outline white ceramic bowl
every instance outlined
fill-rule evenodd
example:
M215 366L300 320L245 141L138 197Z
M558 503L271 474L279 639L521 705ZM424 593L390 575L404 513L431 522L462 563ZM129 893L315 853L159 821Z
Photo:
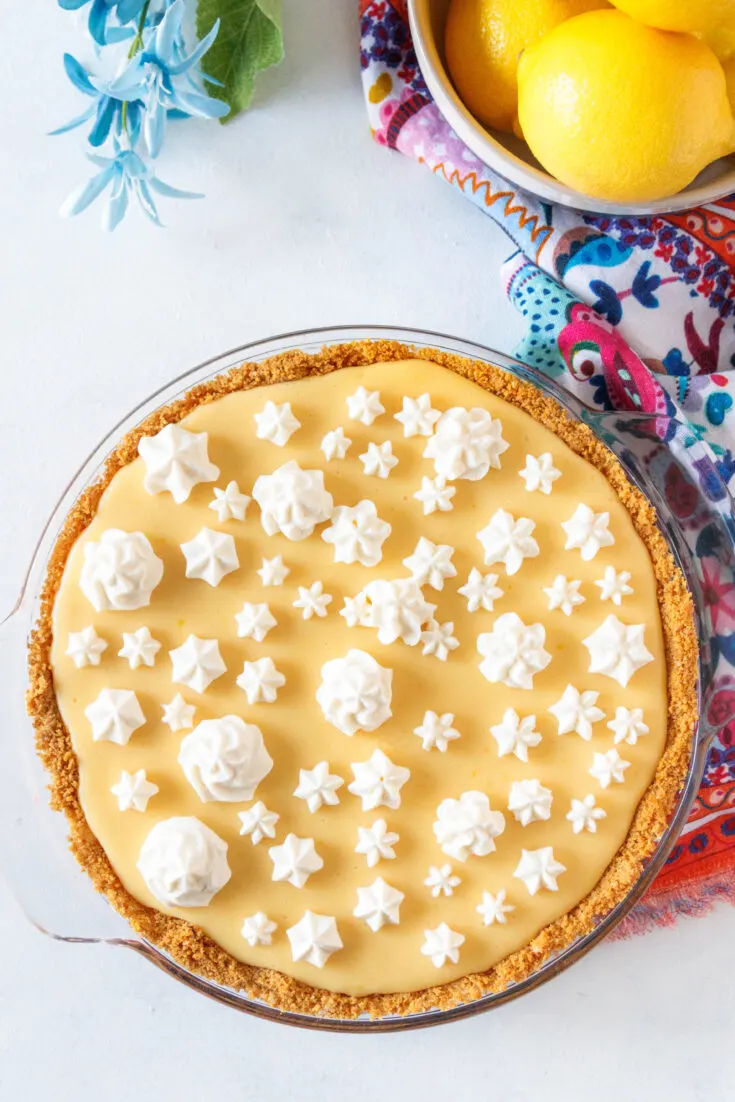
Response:
M543 170L524 142L513 135L486 129L467 110L451 82L444 60L444 33L449 0L408 0L410 22L415 49L423 77L440 110L461 139L483 163L515 185L545 200L594 213L627 216L645 216L682 210L714 202L735 191L735 157L724 158L707 167L687 188L672 196L644 204L625 204L606 202L567 187Z

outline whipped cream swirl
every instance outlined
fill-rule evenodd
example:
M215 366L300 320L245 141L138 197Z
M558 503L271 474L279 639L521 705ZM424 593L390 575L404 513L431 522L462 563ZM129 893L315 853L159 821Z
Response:
M495 840L505 829L505 817L500 811L492 811L487 794L476 791L468 791L461 794L460 799L444 799L437 808L437 817L433 829L438 843L447 855L464 863L470 854L477 856L485 856L495 851Z
M324 473L319 470L302 470L295 460L291 460L271 474L258 476L253 489L253 496L261 510L261 521L263 528L269 536L280 532L290 540L297 541L308 538L313 532L316 525L330 519L333 511L333 497L324 487Z
M178 760L187 779L203 802L241 802L251 800L258 785L273 767L273 762L265 747L261 730L255 725L246 723L236 715L228 715L220 718L200 722L194 730L182 740Z
M98 612L114 610L135 610L149 605L153 591L159 584L163 575L163 562L155 554L146 536L140 532L131 533L112 528L102 533L99 542L91 541L84 546L84 560L80 577L80 587L84 595Z
M361 650L351 649L345 657L330 660L322 666L322 680L316 694L317 700L327 720L345 734L351 736L358 730L374 731L391 717L392 682L393 672L379 664L372 656Z
M339 506L334 509L329 527L322 532L322 539L334 548L334 562L350 564L357 562L365 566L374 566L382 560L382 545L391 533L391 525L379 518L375 504L369 500L362 500L355 507Z
M436 474L449 480L464 479L475 481L484 477L491 468L500 469L500 457L509 446L502 436L502 423L498 420L494 420L486 409L455 407L442 414L436 425L434 435L428 440L423 456L434 460Z
M174 817L159 822L152 828L141 848L137 866L149 890L159 902L166 906L186 908L207 906L215 894L228 883L232 874L227 861L227 845L216 833L195 817Z
M477 649L484 659L479 668L487 680L492 683L502 682L512 688L533 689L533 676L548 666L552 656L544 649L545 630L542 624L525 625L516 613L507 613L499 617L490 633L484 633L478 636Z
M378 629L378 640L384 644L389 644L399 639L412 646L420 642L423 627L433 618L436 606L425 601L421 588L414 578L391 580L373 580L358 595L358 599L363 596L368 603L362 623Z
M149 494L154 495L168 490L178 505L188 500L193 488L199 483L216 481L220 473L219 468L208 459L208 434L204 432L199 434L192 433L175 424L169 424L154 436L144 436L139 440L138 451L146 467L144 487Z
M626 687L634 674L644 666L654 660L654 656L648 651L644 641L645 624L631 625L624 624L614 615L609 615L600 627L583 641L590 654L589 673L601 673L616 680L622 687Z

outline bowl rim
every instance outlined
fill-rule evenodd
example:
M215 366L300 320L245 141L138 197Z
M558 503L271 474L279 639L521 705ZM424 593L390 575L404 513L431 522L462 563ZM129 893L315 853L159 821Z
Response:
M674 195L643 203L619 203L594 198L564 184L542 169L527 163L508 149L477 121L465 106L454 87L432 34L429 14L433 0L407 0L410 29L421 74L438 108L462 141L489 170L501 174L509 183L526 191L542 201L557 203L569 208L591 214L621 217L646 217L675 213L718 202L735 191L735 166L729 169L722 180L697 184L696 179L686 188ZM729 158L722 158L712 164L726 163Z

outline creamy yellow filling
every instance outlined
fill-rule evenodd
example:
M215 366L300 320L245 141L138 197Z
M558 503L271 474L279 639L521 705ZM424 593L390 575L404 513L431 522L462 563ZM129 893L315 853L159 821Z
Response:
M126 888L142 902L194 922L239 960L280 970L308 983L356 995L417 989L491 967L581 900L593 888L622 843L664 746L666 731L666 672L654 574L646 548L605 478L529 415L441 367L416 360L339 371L325 377L238 392L196 409L181 426L209 434L209 459L220 468L219 487L234 479L249 494L257 477L294 458L302 468L322 469L336 505L372 499L392 530L377 566L334 564L333 549L320 538L326 524L301 543L265 534L254 501L244 521L219 522L210 506L214 484L198 484L185 504L176 505L168 492L151 497L143 488L144 465L140 458L114 476L95 517L72 551L55 608L52 662L58 700L80 762L80 795L87 818ZM412 553L420 536L455 547L456 574L441 591L423 590L441 622L453 621L460 645L444 663L400 642L382 646L374 629L347 626L338 610L372 579L409 576L401 561ZM427 393L435 408L482 407L501 420L508 447L497 469L478 482L457 481L452 511L426 516L413 496L434 465L422 457L426 437L405 438L395 418L404 397ZM161 722L164 708L179 691L196 709L194 723L232 713L260 727L274 766L249 803L202 803L176 761L185 730L174 734ZM155 822L181 815L197 816L227 842L232 878L206 908L167 910L150 894L136 865L141 846ZM147 609L96 613L78 586L85 545L111 527L143 532L164 564L164 575ZM315 699L322 663L359 647L393 670L392 718L375 732L348 737L327 723ZM480 675L476 640L502 613L514 611L528 624L542 622L552 660L527 691L489 683ZM483 791L507 819L495 853L458 862L441 852L432 830L439 802L469 790ZM589 653L582 643L612 611L626 624L646 624L645 642L655 661L636 673L625 690L607 676L589 673ZM498 508L535 521L540 553L509 578L502 565L485 566L478 534ZM352 762L366 761L377 747L411 772L397 810L362 811L360 800L348 792ZM134 689L147 720L125 746L93 741L84 710L104 688ZM187 578L181 547L205 526L233 535L241 566L215 587ZM169 653L191 634L218 641L228 671L202 694L172 683ZM642 708L649 735L617 748L630 764L623 783L604 789L588 772L595 753L612 749L615 737L606 725L619 706ZM293 961L286 932L308 910L335 917L344 946L322 969ZM291 833L313 839L325 865L301 889L273 881L269 849ZM551 708L569 684L596 692L605 715L588 743L575 733L559 736ZM615 542L586 563L577 551L565 551L562 525L581 503L608 514ZM353 914L358 890L379 876L404 894L399 923L374 932ZM534 713L543 738L524 765L513 756L501 757L490 730L512 706L522 717ZM324 760L344 780L339 805L313 813L294 795L300 771ZM235 681L245 661L269 655L287 679L275 703L250 705ZM559 876L557 893L545 890L532 897L514 873L523 850L549 846L568 871ZM551 818L523 827L506 808L512 781L535 778L553 792ZM268 400L290 403L302 426L283 448L256 438L254 418ZM379 818L399 836L394 857L368 869L365 857L354 852L358 828ZM141 770L160 788L144 812L120 811L111 790L123 771ZM473 567L498 574L503 594L492 611L470 612L458 592ZM414 732L428 710L453 713L460 737L443 753L424 750ZM425 931L443 922L465 937L457 963L437 968L421 951ZM239 833L239 813L258 799L280 815L275 840L254 845ZM118 655L123 635L145 625L162 645L154 667L133 669ZM65 653L69 634L91 625L109 644L98 666L78 669ZM261 643L238 638L235 617L245 601L266 602L278 623ZM528 492L519 474L527 457L550 452L561 475L549 496ZM550 610L544 591L559 573L580 581L585 601L569 616ZM368 427L348 419L346 400L360 386L379 391L387 412ZM572 800L590 793L607 813L595 833L574 834L566 816ZM318 580L333 597L326 618L304 621L293 605L298 588ZM386 480L365 476L359 457L369 442L388 441L399 461ZM619 608L601 600L597 582L608 565L630 572L633 591ZM485 927L476 909L484 893L503 889L514 908L506 923ZM242 920L260 910L278 925L271 945L251 948L241 935ZM451 897L434 897L424 883L431 867L448 863L461 881ZM341 424L353 443L344 459L326 462L319 446L324 435ZM278 553L291 570L282 587L265 587L255 571Z

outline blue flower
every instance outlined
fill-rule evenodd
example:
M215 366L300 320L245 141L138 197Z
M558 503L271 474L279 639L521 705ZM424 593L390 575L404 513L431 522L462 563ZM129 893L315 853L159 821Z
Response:
M229 113L229 106L222 101L210 98L202 88L201 80L219 83L199 71L199 61L212 45L219 30L219 20L187 56L181 26L184 13L184 0L175 0L158 25L149 35L143 50L134 56L121 74L105 86L91 78L93 85L112 97L130 102L140 102L144 105L143 132L150 155L155 158L161 150L168 114L173 111L184 115L220 119Z
M167 197L187 199L202 198L200 194L179 190L158 179L153 171L133 149L123 147L114 137L114 156L106 157L90 153L87 158L100 169L89 181L71 194L61 208L62 215L75 216L92 204L109 187L110 193L102 224L108 230L114 230L126 213L131 195L136 198L146 215L157 225L161 225L156 206L153 192Z
M130 37L133 32L124 26L138 19L143 8L145 0L92 0L88 21L89 30L92 37L100 46ZM60 8L67 10L79 10L91 0L58 0ZM121 27L110 28L107 23L113 10Z
M92 84L93 77L73 56L67 53L64 57L64 65L67 75L77 89L94 100L88 109L65 124L51 132L52 136L62 134L82 125L90 119L94 120L88 136L89 143L94 147L102 146L112 132L120 136L123 130L122 119L123 100L109 94L109 86L97 80ZM127 103L127 131L131 146L136 146L141 128L144 103L135 100Z

